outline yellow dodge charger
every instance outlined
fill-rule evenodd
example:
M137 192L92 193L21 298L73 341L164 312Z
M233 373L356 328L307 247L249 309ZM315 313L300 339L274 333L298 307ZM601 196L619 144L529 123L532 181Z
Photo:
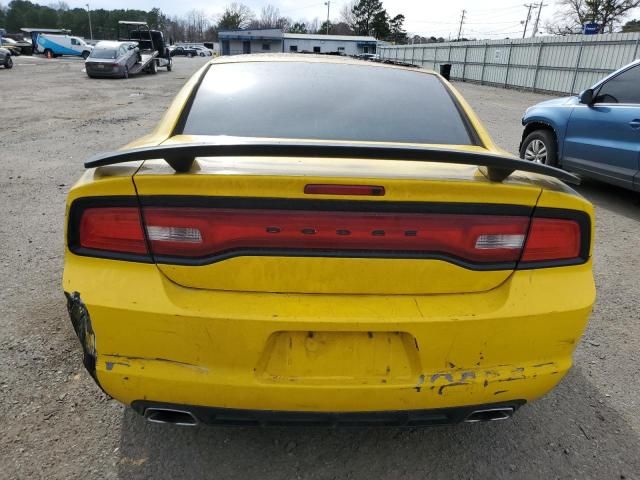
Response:
M153 133L117 151L95 156L68 195L64 284L71 319L84 351L84 364L102 390L154 422L181 424L239 424L420 425L501 420L552 389L571 368L573 352L587 322L595 296L592 268L593 208L566 184L577 180L573 175L541 164L519 160L498 149L461 95L438 74L413 67L331 57L284 55L222 57L208 63L187 82Z

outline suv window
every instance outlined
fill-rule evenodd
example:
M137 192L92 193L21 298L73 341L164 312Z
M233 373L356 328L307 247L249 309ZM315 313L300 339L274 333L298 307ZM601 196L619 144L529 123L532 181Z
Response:
M288 61L284 62L252 62L214 65L208 71L196 93L184 125L183 133L195 135L222 135L248 137L447 144L452 145L469 145L474 143L464 119L442 81L434 75L417 71L379 66Z
M598 103L607 103L640 104L640 66L636 66L618 75L605 83L599 90L595 102Z
M73 38L71 38L71 44L74 45L80 45L80 43L77 39Z

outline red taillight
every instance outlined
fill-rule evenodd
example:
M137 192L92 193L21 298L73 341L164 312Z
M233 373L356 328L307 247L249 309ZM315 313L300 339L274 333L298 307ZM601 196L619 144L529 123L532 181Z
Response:
M152 252L157 256L196 258L226 256L231 252L250 252L270 250L276 255L283 251L317 250L338 253L343 252L348 256L350 252L395 252L422 255L430 254L456 258L467 262L490 263L513 262L519 260L529 223L528 217L480 215L305 211L221 209L211 208L176 208L146 207L143 212Z
M85 209L82 213L79 229L79 247L89 249L114 252L141 254L146 254L147 250L138 207L97 207Z
M579 212L563 211L561 218L554 212L545 212L546 217L519 215L350 211L304 210L196 207L144 207L142 217L138 207L126 200L123 206L101 205L102 199L83 206L79 201L71 207L69 230L69 248L77 254L152 262L151 252L159 263L204 264L242 255L363 257L384 258L433 258L481 269L534 268L581 263L588 259L589 235L589 218Z
M573 259L579 256L581 248L581 232L579 224L575 220L544 218L537 218L533 217L522 258L522 262L530 262L549 261Z

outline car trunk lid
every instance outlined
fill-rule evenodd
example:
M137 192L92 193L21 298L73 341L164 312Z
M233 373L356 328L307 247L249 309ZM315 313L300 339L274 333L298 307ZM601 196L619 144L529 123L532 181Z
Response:
M521 242L542 187L520 176L501 183L491 182L474 166L425 162L301 157L235 157L198 158L197 165L187 173L177 173L161 160L147 160L134 177L156 264L163 274L176 283L190 288L260 292L334 294L437 294L487 291L503 283L513 271L519 255L508 242ZM188 138L173 138L173 142L193 140ZM479 147L464 148L480 151ZM362 191L348 189L363 187Z

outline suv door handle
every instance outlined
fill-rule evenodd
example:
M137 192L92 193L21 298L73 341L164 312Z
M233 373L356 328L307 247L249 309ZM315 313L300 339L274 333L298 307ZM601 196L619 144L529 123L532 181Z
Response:
M640 127L640 119L635 119L630 122L629 123L630 127L634 129L639 129Z

